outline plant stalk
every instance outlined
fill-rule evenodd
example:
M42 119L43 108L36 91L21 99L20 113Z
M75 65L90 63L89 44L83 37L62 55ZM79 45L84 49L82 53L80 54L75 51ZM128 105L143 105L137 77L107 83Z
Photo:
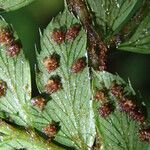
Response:
M70 11L74 13L79 18L82 23L84 27L87 32L88 40L88 44L87 48L88 50L88 54L91 66L92 67L96 70L101 70L99 71L106 70L106 64L108 48L107 47L100 36L97 32L95 28L94 23L92 19L92 16L89 9L88 8L86 3L85 0L67 0L67 4Z
M2 133L1 137L0 135L0 140L4 142L3 143L7 144L7 143L11 142L11 143L15 142L14 145L17 142L22 143L20 144L24 147L22 148L27 148L39 150L65 150L65 149L52 143L47 141L38 135L32 130L19 129L12 126L5 122L1 120L0 123L0 133Z

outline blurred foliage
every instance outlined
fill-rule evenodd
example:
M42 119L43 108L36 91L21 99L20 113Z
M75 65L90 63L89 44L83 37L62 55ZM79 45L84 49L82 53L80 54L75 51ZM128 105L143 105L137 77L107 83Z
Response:
M2 15L6 20L7 22L12 24L20 37L24 47L26 55L30 60L32 66L32 70L33 70L35 61L35 44L39 50L40 49L39 44L39 28L42 30L46 27L52 18L53 17L57 15L60 10L63 10L63 0L36 0L35 2L30 5L19 10L8 13ZM149 55L145 55L126 52L113 52L109 57L108 66L109 64L109 70L114 73L116 72L117 73L126 80L129 78L131 81L136 90L140 90L143 96L147 98L147 101L149 101L150 93L149 94L150 88L150 84L149 73L150 75L149 62L150 62ZM32 84L35 85L35 83Z

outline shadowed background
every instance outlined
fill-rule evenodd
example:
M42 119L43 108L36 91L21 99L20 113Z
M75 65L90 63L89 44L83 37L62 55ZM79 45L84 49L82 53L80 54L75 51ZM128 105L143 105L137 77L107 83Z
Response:
M39 50L40 48L39 28L42 30L46 27L52 18L53 17L57 15L60 10L63 10L63 0L37 0L30 5L19 10L4 14L3 15L7 22L13 25L14 28L17 32L23 44L24 49L27 57L30 60L32 68L32 75L33 73L34 66L35 60L35 44ZM145 97L147 102L150 101L150 79L149 77L150 71L149 67L150 63L150 55L137 54L133 53L117 51L112 53L109 57L108 66L109 70L113 73L118 73L122 78L126 80L130 79L132 84L136 91L140 90L140 93L141 91L143 97ZM34 96L37 93L35 87L34 89ZM34 80L33 85L34 88L35 86L35 82Z

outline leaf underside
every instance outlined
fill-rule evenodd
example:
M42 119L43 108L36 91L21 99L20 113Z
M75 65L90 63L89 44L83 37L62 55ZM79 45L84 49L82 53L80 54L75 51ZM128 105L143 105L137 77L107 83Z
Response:
M71 146L75 145L77 149L84 149L84 145L92 146L92 141L89 145L87 141L82 140L88 135L88 138L93 138L95 135L93 130L94 126L90 127L89 122L93 124L93 118L88 116L92 116L91 104L90 99L91 89L89 77L89 71L87 67L80 73L75 75L70 72L71 64L77 59L85 56L86 42L86 34L82 30L73 42L67 41L60 45L55 42L54 41L51 36L55 28L63 27L68 28L73 24L77 23L77 20L73 21L69 21L69 14L65 12L53 20L47 28L43 34L41 42L42 50L38 58L38 65L39 73L37 73L37 82L39 90L43 93L44 91L44 87L51 76L56 75L60 76L63 87L60 91L55 93L51 95L51 99L48 103L43 113L43 116L50 115L50 119L60 123L61 129L55 139L59 142L66 145ZM106 149L123 150L129 149L130 150L135 149L139 150L142 148L146 150L150 149L150 145L140 141L138 137L138 131L140 128L137 122L132 120L125 114L116 109L114 113L106 120L100 117L97 111L99 104L95 103L93 105L95 113L96 124L99 134L102 139L103 144ZM99 73L93 72L92 82L103 89L109 89L111 85L115 81L121 84L126 84L120 77L111 75L111 74L104 72ZM60 57L60 67L55 71L51 73L47 72L43 64L44 58L49 56L56 52ZM130 84L126 88L126 93L131 94L135 94ZM82 96L85 105L87 99L87 105L81 109L79 109L82 102ZM117 99L114 97L110 97L111 100L117 105ZM76 120L77 115L81 119ZM84 118L83 114L87 114L88 115ZM72 55L73 49L76 51ZM92 132L88 131L91 127ZM83 126L82 122L85 122L84 126ZM76 123L76 130L74 126L74 125ZM70 143L74 141L77 143ZM82 50L79 53L78 50ZM73 93L74 97L71 97ZM139 143L134 143L137 141ZM74 133L74 136L71 135ZM78 102L79 96L80 98Z
M66 8L63 13L60 14L52 20L41 36L41 51L39 55L37 52L37 61L38 59L36 78L39 91L46 97L47 103L43 110L36 107L31 106L31 80L29 64L25 57L21 47L21 51L16 57L11 57L6 54L7 49L7 45L3 44L0 44L0 81L4 81L7 85L6 94L0 97L0 117L8 120L22 126L35 128L42 132L44 127L51 123L55 122L59 123L60 128L54 140L62 144L71 148L86 150L92 147L96 136L95 129L95 123L97 128L98 134L101 140L102 144L106 150L142 150L150 150L150 144L140 141L138 137L139 124L124 113L119 111L118 106L118 99L110 92L108 93L109 99L115 106L114 112L105 119L100 116L97 110L101 105L96 101L92 101L93 90L98 89L109 91L114 82L120 85L126 85L125 90L126 95L135 94L129 82L127 85L120 77L106 72L90 71L88 66L78 73L71 72L71 65L77 60L84 57L88 64L87 50L86 52L87 40L87 35L83 28L81 28L80 32L73 40L69 39L60 44L59 44L51 37L55 29L61 29L65 31L77 23L81 24ZM107 35L118 32L123 25L128 19L135 9L141 2L140 0L121 1L94 1L88 0L89 3L97 18L97 23L102 26ZM33 132L23 130L23 131L13 127L4 122L0 122L0 149L4 149L21 148L42 150L49 148L54 150L58 150L60 148L51 145L47 146L44 141ZM148 53L149 47L149 40L150 12L143 20L129 41L124 43L119 46L120 49L143 53ZM55 70L49 73L46 69L43 63L44 59L54 54L56 54L60 57L59 67ZM61 89L49 95L45 94L45 86L50 78L58 76L61 82ZM7 1L0 1L1 7L7 11L16 9L32 1L11 1L13 2ZM9 28L7 23L1 19L0 22L0 29ZM18 41L17 33L13 33L14 40Z
M52 21L48 26L41 38L41 44L42 50L38 58L38 65L40 73L37 73L37 84L40 91L44 93L44 86L47 82L50 77L55 75L60 77L62 86L62 89L55 93L51 94L51 100L47 104L43 113L43 117L47 118L48 122L53 120L56 122L60 122L60 130L57 135L55 139L56 140L61 143L70 146L74 146L78 149L85 149L92 146L94 141L95 133L95 129L94 125L93 116L91 96L89 74L89 68L87 67L81 72L76 74L71 72L70 69L74 61L82 57L86 57L86 33L82 28L78 35L74 40L66 41L59 45L53 40L51 36L55 28L59 28L63 27L67 29L73 25L79 23L75 17L66 9L62 14L52 20ZM60 66L54 72L50 73L47 72L42 62L43 62L44 58L53 55L51 54L55 53L60 56Z
M13 57L11 57L6 54L7 49L7 45L5 44L0 44L0 80L4 81L6 84L6 92L5 96L0 97L0 109L1 111L6 113L6 117L10 118L10 119L15 121L17 124L26 126L30 124L30 120L28 116L28 108L31 97L31 84L30 69L29 64L24 55L23 52L22 48L20 48L20 52L17 56ZM12 32L12 38L16 41L18 41L18 36L17 38L16 32L15 34L4 20L0 20L0 28L1 30L5 29L10 31L8 32Z
M0 11L12 11L20 8L25 6L34 1L35 0L0 0Z
M96 124L99 135L102 141L102 144L106 150L134 150L132 149L141 150L149 150L150 148L150 144L145 142L141 142L139 139L138 134L138 130L140 129L139 124L135 121L132 120L128 115L123 112L120 111L118 107L118 99L109 92L109 97L108 99L114 104L115 108L114 112L111 114L106 118L105 119L101 117L97 110L100 106L100 103L95 101L93 104L93 106L95 113ZM113 75L107 72L95 72L94 70L93 75L93 89L97 88L103 90L110 90L111 87L113 83L117 83L119 85L124 85L126 84L125 91L126 95L133 95L135 94L129 82L127 85L119 76Z
M19 53L13 57L7 54L9 46L10 47L19 40L17 35L5 21L2 18L0 21L0 41L1 39L0 48L0 117L8 121L27 128L36 128L36 120L39 115L39 111L35 113L35 108L31 104L31 80L30 67L28 61L25 57L21 47ZM20 129L19 130L19 126L14 127L0 120L0 149L8 150L24 148L29 149L35 149L39 150L52 149L57 150L62 148L55 145L56 144L51 144L47 142L42 138L36 135L34 131L29 132L31 131ZM4 85L5 92L2 92L3 88L2 83L6 83ZM8 42L7 44L4 42Z
M6 90L5 95L0 97L0 117L14 122L19 125L28 127L31 126L36 128L37 126L36 127L37 116L40 116L39 111L35 111L35 107L32 106L31 101L31 75L30 68L28 60L27 60L24 55L23 50L21 47L19 54L13 57L12 57L7 54L7 50L8 48L7 44L1 43L0 46L0 81L1 81L5 82L6 86ZM10 44L11 46L11 40L12 40L19 43L19 39L17 35L7 23L2 19L0 21L0 31L2 35L3 30L12 34L11 37L13 39L9 39Z

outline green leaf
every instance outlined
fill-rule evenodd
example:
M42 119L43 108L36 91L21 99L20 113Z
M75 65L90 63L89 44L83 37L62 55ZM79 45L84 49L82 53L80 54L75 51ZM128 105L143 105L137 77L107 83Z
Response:
M51 99L47 103L44 111L43 109L43 118L45 118L49 121L47 123L53 120L60 123L60 130L57 135L55 139L57 141L68 146L76 147L76 149L80 149L84 150L92 146L94 141L95 135L95 128L93 118L91 95L90 85L89 68L85 67L83 70L78 73L71 72L71 67L74 62L79 58L84 57L87 59L86 45L87 38L86 33L82 28L77 37L73 40L66 40L61 44L59 44L53 40L52 36L53 32L56 28L59 29L61 28L65 30L69 28L74 24L79 23L77 19L66 9L62 14L53 19L44 32L43 36L41 38L41 44L42 50L38 58L38 68L39 70L37 74L37 84L39 89L42 93L45 92L45 88L44 88L47 83L48 79L54 76L59 76L62 84L62 88L56 92L55 92L50 95ZM43 60L53 54L53 53L57 54L60 58L60 62L59 66L56 70L49 73L46 70L43 64ZM41 123L41 129L47 124L43 123L43 126Z
M134 150L132 149L141 150L149 150L150 148L150 144L145 142L140 141L138 136L138 132L140 128L139 123L130 118L127 114L119 110L118 102L118 98L113 95L110 91L111 87L115 83L118 85L125 86L124 88L124 92L126 96L129 95L135 95L135 93L131 86L130 81L128 84L123 81L119 76L113 75L107 72L97 72L93 71L93 87L94 91L97 87L99 90L103 90L108 91L107 95L107 99L114 105L115 109L110 115L105 118L101 117L98 111L98 109L101 105L100 103L96 101L94 102L93 107L95 111L95 116L96 124L99 136L101 140L102 145L105 149L106 150Z
M88 3L90 7L94 13L94 16L95 14L97 24L102 27L103 31L105 35L110 35L115 33L119 31L121 28L128 20L131 16L137 9L141 4L143 2L140 0L111 0L113 1L107 0L87 0Z
M0 0L0 11L12 11L20 8L25 6L34 1L35 0Z
M14 122L19 125L29 127L37 127L36 124L40 116L41 111L38 108L38 112L35 108L31 102L31 93L32 95L31 88L31 75L29 63L27 59L25 58L19 39L17 35L7 23L2 19L0 21L0 116L1 118L11 120L9 121ZM19 46L17 49L19 50L17 54L13 56L9 54L10 49L14 48L15 44Z
M28 128L32 128L36 127L36 122L40 115L39 111L35 113L35 108L31 104L31 80L30 67L28 62L24 55L23 51L19 42L18 36L16 34L6 22L2 18L0 21L0 117L6 120L25 127ZM0 120L0 149L6 149L8 150L14 148L18 149L22 148L42 150L46 149L63 150L63 148L47 142L43 139L38 136L32 131L28 131L19 129L19 125L15 128Z
M26 149L30 150L34 149L39 150L46 150L50 149L55 150L65 150L61 148L45 141L44 139L37 135L34 131L30 130L19 129L19 128L14 127L3 121L0 121L0 149L3 150L22 149Z
M150 54L150 13L147 14L147 15L142 21L138 27L135 32L129 40L125 42L120 44L118 47L119 50L129 51L133 52L146 54Z
M32 117L29 112L29 107L31 96L31 82L30 69L29 64L24 55L23 52L22 48L20 46L18 37L15 32L12 31L12 30L5 21L1 19L0 22L0 74L0 87L1 87L0 91L2 92L0 95L0 111L6 113L5 117L7 117L11 120L15 121L17 124L26 126L31 124ZM10 55L10 52L14 51L17 49L19 51L14 55L11 53ZM15 46L17 46L17 47L15 50Z

